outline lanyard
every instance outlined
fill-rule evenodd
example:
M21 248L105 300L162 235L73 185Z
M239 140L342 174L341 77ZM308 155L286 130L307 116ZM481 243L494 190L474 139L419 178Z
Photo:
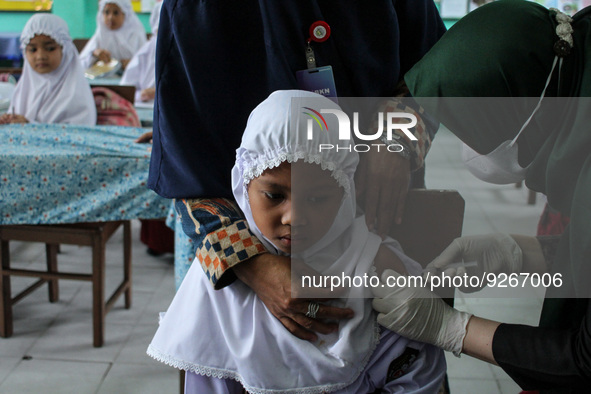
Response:
M322 21L315 21L310 27L309 32L310 36L307 40L306 55L307 64L307 68L310 69L316 68L316 61L314 52L311 46L312 41L321 43L325 41L330 37L331 31L330 26L326 22Z

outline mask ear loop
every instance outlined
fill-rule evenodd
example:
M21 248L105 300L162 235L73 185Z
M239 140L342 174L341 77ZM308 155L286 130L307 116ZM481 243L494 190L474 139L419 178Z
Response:
M573 32L572 26L569 24L572 22L572 18L555 8L550 8L550 11L554 11L556 14L555 16L558 23L556 30L559 39L554 46L555 55L552 66L540 98L536 106L531 114L522 126L518 133L510 143L509 147L513 146L523 131L527 126L540 107L550 82L557 63L559 64L558 71L558 88L560 88L560 81L563 58L569 54L573 46L573 41L571 33Z
M545 95L546 90L552 78L552 75L554 71L555 67L558 62L558 56L555 56L550 73L547 79L543 90L538 102L536 106L531 114L522 126L518 133L510 143L509 147L513 146L516 142L520 135L529 123L533 117L540 107L543 99ZM559 62L559 75L561 68L563 59L561 58Z

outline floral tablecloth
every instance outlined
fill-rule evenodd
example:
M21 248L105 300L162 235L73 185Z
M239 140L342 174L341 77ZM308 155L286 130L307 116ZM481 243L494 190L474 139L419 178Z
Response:
M15 224L48 224L162 218L167 216L172 201L161 197L146 187L149 166L151 145L135 143L135 139L145 131L144 129L107 126L85 126L34 124L19 125L0 125L0 225Z

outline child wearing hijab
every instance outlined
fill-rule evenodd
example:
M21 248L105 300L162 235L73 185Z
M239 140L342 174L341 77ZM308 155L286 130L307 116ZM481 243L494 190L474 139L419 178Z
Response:
M242 388L252 393L369 393L380 389L382 393L436 393L444 377L446 365L442 352L428 345L408 340L390 331L379 329L369 298L365 298L368 289L352 287L333 295L337 300L309 304L307 311L301 311L302 324L314 325L332 307L338 305L352 310L355 314L328 333L319 334L316 342L301 340L289 332L248 286L240 281L216 291L210 285L199 264L193 264L164 316L147 352L157 360L186 371L185 393L219 392L242 393ZM321 109L340 109L332 100L314 93L294 90L274 92L251 112L232 172L233 193L248 222L250 229L263 243L270 253L292 256L292 272L296 267L326 275L357 277L374 276L387 266L415 274L421 273L420 265L402 254L397 243L389 237L385 241L368 230L364 217L356 215L354 175L359 159L358 153L343 149L318 151L320 144L344 145L337 137L338 121L335 116L326 116L324 131L310 121L312 113ZM221 199L215 202L221 210L226 202ZM310 137L307 127L314 127ZM244 244L245 248L257 246Z
M66 22L58 16L50 14L36 14L30 18L23 30L20 40L25 59L22 75L15 89L8 112L0 117L0 124L37 122L42 123L60 123L86 125L95 125L97 117L94 99L89 85L77 56L77 51L72 41Z
M158 1L154 6L151 13L150 22L152 33L151 37L133 57L127 66L122 76L121 85L131 85L136 87L135 102L149 102L154 100L155 94L155 67L156 51L157 33L160 17L160 13L162 6L162 1Z
M95 63L100 60L107 63L114 59L119 60L124 69L132 57L142 46L147 41L145 30L139 19L132 8L131 0L101 0L99 4L99 8L96 19L97 28L94 34L85 46L80 54L80 59L84 68L87 69Z

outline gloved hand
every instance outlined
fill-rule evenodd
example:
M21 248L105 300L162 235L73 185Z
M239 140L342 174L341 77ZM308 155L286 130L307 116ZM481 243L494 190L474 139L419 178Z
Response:
M442 272L448 276L476 276L481 279L485 273L502 274L521 273L523 265L523 257L521 248L510 235L503 233L492 234L460 237L455 239L446 249L425 268L424 277L438 275ZM473 292L481 289L480 287L466 286L458 288L464 292ZM467 266L450 266L456 263L464 262ZM484 279L482 286L488 284Z
M403 287L393 286L397 277L401 277L401 275L392 270L384 270L379 287L372 288L375 297L372 303L374 309L379 312L377 320L382 326L407 338L431 344L451 352L459 357L461 352L468 322L472 315L468 313L459 311L451 307L435 294L420 286L409 286Z

